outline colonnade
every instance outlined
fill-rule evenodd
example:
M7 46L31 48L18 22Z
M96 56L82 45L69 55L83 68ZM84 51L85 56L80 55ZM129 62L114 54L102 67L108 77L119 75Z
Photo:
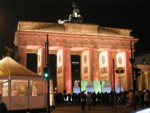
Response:
M130 51L128 50L120 50L104 49L84 48L78 48L74 47L70 48L60 47L55 47L55 48L50 46L49 49L49 54L55 54L57 57L57 63L56 67L57 73L56 78L57 76L57 90L58 92L62 92L66 89L67 93L71 93L73 92L71 67L71 55L74 54L79 55L81 60L80 63L81 70L80 75L81 82L83 81L88 83L90 81L94 82L95 81L99 81L97 82L104 81L108 81L110 84L111 90L114 90L121 82L121 86L125 92L132 88L132 84L131 86L132 80L131 67L129 59L130 57ZM28 46L28 48L18 48L24 53L20 53L22 59L20 60L22 64L26 65L26 60L27 62L26 55L28 53L32 53L30 52L37 54L37 72L38 74L42 74L44 65L45 49L43 48L36 48L33 52L33 48ZM121 76L115 72L117 68L123 68L124 71L125 72L121 74ZM85 89L84 86L83 89ZM114 65L113 63L114 60Z

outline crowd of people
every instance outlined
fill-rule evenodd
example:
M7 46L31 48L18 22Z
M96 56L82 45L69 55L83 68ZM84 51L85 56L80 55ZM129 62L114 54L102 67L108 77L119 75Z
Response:
M55 103L58 104L63 104L67 103L72 104L80 104L82 110L85 110L85 105L87 105L89 110L91 109L91 105L96 106L97 104L101 104L106 105L110 107L112 107L115 105L113 104L126 105L130 107L132 107L135 102L137 106L138 105L142 107L149 107L150 103L150 91L148 90L136 91L134 92L131 90L127 92L122 92L118 93L111 91L110 93L104 92L106 93L99 93L98 91L97 95L95 92L86 92L88 93L82 92L78 94L74 93L70 94L66 94L66 91L64 94L60 93L55 93ZM6 104L2 101L2 96L0 93L0 113L7 113L7 108Z
M96 106L97 104L101 104L106 105L110 107L112 107L115 105L113 104L124 105L131 107L133 106L135 100L136 105L143 107L148 107L150 104L150 94L149 90L135 91L135 98L133 98L133 92L131 89L130 91L117 93L112 91L110 93L104 92L106 93L99 93L98 91L97 95L95 92L88 92L86 93L82 92L78 94L74 93L70 94L63 93L65 94L60 93L56 93L55 96L55 100L56 104L68 103L73 104L81 104L81 109L84 110L85 110L85 105L87 105L89 110L91 109L91 105Z

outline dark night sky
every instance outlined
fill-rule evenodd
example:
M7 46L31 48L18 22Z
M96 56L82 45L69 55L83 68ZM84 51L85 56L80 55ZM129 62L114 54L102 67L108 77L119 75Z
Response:
M83 17L84 23L90 23L97 24L101 26L108 27L123 28L132 29L132 31L131 35L139 39L138 43L135 44L136 53L140 53L145 51L150 50L150 45L149 47L148 40L149 36L148 34L149 26L148 22L150 21L149 13L150 6L148 2L148 0L78 0L78 5L81 13ZM16 30L18 21L28 21L49 22L53 22L57 23L58 19L68 19L69 14L72 13L71 0L0 0L0 59L4 53L4 48L6 45L10 47L13 47L14 34Z

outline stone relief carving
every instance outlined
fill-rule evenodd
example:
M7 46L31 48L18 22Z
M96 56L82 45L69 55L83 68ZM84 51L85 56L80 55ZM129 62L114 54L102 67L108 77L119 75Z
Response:
M90 37L63 37L53 36L49 36L49 41L51 45L57 46L74 47L84 47L99 48L103 48L120 49L130 49L129 46L129 40L127 43L127 41L111 40L106 39L96 38L93 39L93 37L89 38ZM44 45L45 39L46 36L40 35L36 35L24 34L23 36L21 33L19 37L21 37L20 40L20 45L24 45L24 46L29 44L34 45Z

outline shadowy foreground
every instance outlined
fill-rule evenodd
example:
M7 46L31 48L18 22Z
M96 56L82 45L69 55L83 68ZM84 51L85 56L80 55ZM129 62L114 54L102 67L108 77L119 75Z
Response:
M81 106L79 105L71 105L67 104L69 105L65 104L67 105L57 105L55 109L52 111L50 112L53 113L129 113L133 112L133 108L127 106L123 106L117 105L113 107L106 106L102 105L91 106L91 111L90 109L89 111L87 106L85 107L85 111L83 111L81 110Z

